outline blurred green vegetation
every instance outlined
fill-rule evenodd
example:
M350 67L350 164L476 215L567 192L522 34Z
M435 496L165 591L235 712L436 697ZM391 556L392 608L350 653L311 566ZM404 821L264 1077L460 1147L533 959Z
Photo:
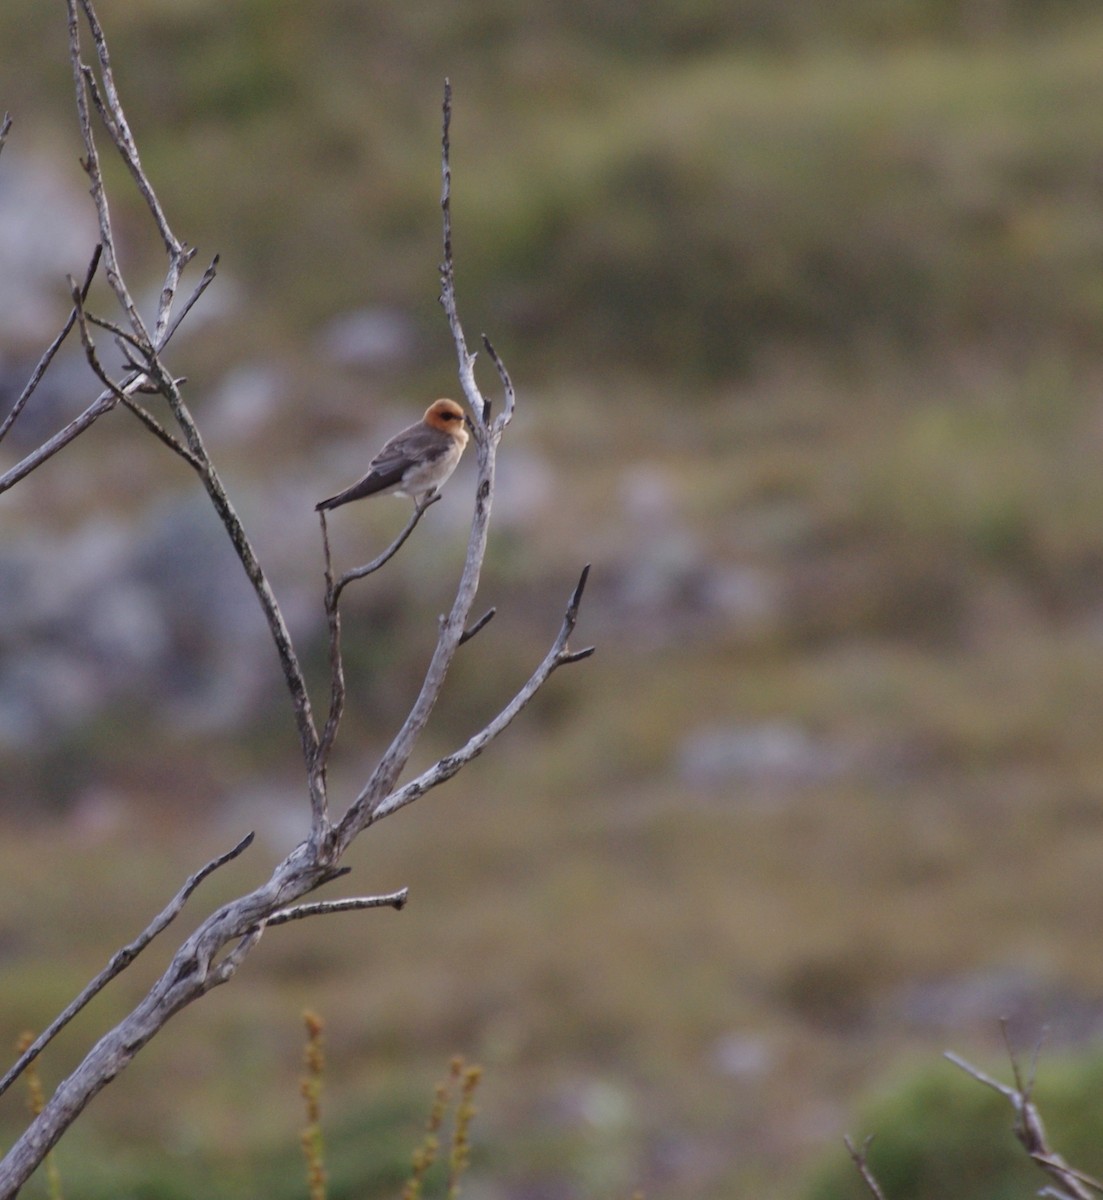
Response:
M1001 1101L940 1064L886 1089L900 1059L991 1051L998 1004L925 1023L908 1015L908 990L932 980L968 981L1011 964L1035 982L1038 1021L1103 995L1096 945L1103 841L1101 484L1103 20L1096 3L886 0L662 4L251 2L102 0L120 86L147 166L177 229L245 300L177 351L203 421L214 386L232 366L261 357L287 379L293 401L261 439L217 448L233 488L272 497L334 441L362 436L365 409L414 407L455 381L437 296L440 81L453 77L456 248L461 310L469 335L486 328L514 371L522 403L505 449L550 465L555 500L527 524L502 507L484 590L501 614L458 663L423 758L449 749L491 714L544 650L581 561L596 562L580 635L600 643L593 662L560 674L490 755L355 849L352 891L412 886L408 910L272 931L236 981L187 1014L94 1104L58 1156L69 1196L291 1195L296 1185L298 1010L324 1011L334 1052L326 1104L336 1195L394 1195L441 1062L457 1050L486 1062L477 1186L489 1194L620 1196L836 1195L857 1184L839 1140L859 1111L889 1196L930 1194L938 1161L997 1180L1015 1155ZM159 719L156 691L25 756L6 751L0 954L13 985L0 994L0 1034L43 1025L191 871L258 822L267 840L197 897L196 909L257 880L300 813L300 766L275 666L247 727L219 736ZM334 771L334 795L351 795L412 693L463 545L440 506L378 586L350 600L346 620L351 705ZM17 118L0 182L26 144L76 159L61 7L11 0L0 8L0 104ZM824 774L701 781L683 763L701 727L743 732L782 723L830 752ZM417 326L416 360L360 375L327 361L315 338L331 317L359 305L397 310ZM1044 1075L1053 1140L1087 1170L1098 1124L1092 1018ZM139 506L142 486L180 488L121 427L71 456L98 469L107 506ZM156 946L45 1058L49 1083L148 985L162 959ZM88 488L57 471L7 528L84 514ZM118 171L115 212L131 259L153 280L157 250ZM390 533L397 509L358 513L336 534L349 556ZM755 616L711 598L750 579L767 589ZM101 788L124 805L119 826L79 801ZM325 672L320 626L303 640L313 679ZM257 807L225 807L251 783Z
M1038 1195L1044 1177L1012 1134L1013 1114L1008 1100L945 1064L918 1070L869 1101L862 1118L876 1133L869 1147L868 1164L886 1194L904 1200L1023 1200ZM1103 1123L1097 1101L1103 1077L1103 1061L1097 1055L1046 1064L1033 1097L1051 1136L1051 1147L1076 1169L1097 1178L1103 1168ZM807 1200L857 1200L868 1193L850 1163L837 1162L826 1168L805 1194Z
M1022 361L1048 349L1098 352L1103 298L1096 159L1103 133L1102 28L1089 4L976 3L810 5L722 4L624 6L486 5L453 9L441 4L146 3L102 6L146 161L178 223L206 253L221 249L254 298L248 338L281 337L357 302L395 302L434 329L436 160L433 154L442 76L456 75L460 280L472 319L495 329L521 365L589 372L620 368L684 383L737 375L798 348L848 364L880 351L913 358L979 346ZM49 100L57 117L67 96L45 17L35 4L14 2L0 16L0 32L14 76L12 110L35 121L44 79L58 84Z

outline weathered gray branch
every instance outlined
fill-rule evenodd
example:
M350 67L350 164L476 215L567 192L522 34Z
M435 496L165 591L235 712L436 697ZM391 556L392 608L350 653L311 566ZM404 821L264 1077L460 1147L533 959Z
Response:
M338 828L339 837L353 838L364 827L392 814L452 777L464 766L482 753L490 743L504 731L558 667L583 660L594 653L594 646L571 652L567 644L577 622L580 604L590 569L588 564L584 569L568 603L558 635L542 661L525 684L491 722L456 751L440 760L420 775L373 805L369 803L370 794L365 788Z
M99 61L103 95L91 69L80 61L77 13L73 0L69 0L71 53L77 89L77 103L85 139L89 168L96 164L93 189L105 242L109 246L108 275L120 303L129 315L136 335L152 346L161 347L170 319L182 270L194 255L172 232L155 192L142 168L137 148L116 89L108 46L91 0L78 0L92 35ZM124 283L110 234L110 218L87 111L85 86L96 108L151 213L168 255L169 264L160 299L154 336L150 338Z
M91 367L108 386L104 396L83 415L89 425L104 410L148 382L164 397L184 439L182 447L144 411L128 404L153 432L184 457L196 471L236 551L259 602L275 646L290 697L307 771L312 815L312 836L319 845L325 841L327 823L324 772L316 769L318 739L308 693L298 658L276 597L180 391L179 382L163 364L159 352L180 321L172 322L172 310L182 271L193 253L173 234L151 184L145 174L114 81L106 40L91 0L68 0L70 53L76 89L76 101L92 194L98 213L107 276L119 304L128 317L132 332L123 334L145 360L144 368L117 385L106 378L91 348L91 340L83 328L86 352ZM170 261L160 299L155 332L152 339L139 314L119 265L111 219L88 104L89 95L114 145L129 170L155 222ZM93 72L82 62L78 7L85 17L96 47L102 86L97 86ZM216 264L212 262L187 306L188 310L212 279Z
M80 326L87 358L107 389L80 417L0 479L0 492L25 476L118 403L124 403L194 468L252 583L278 653L293 706L305 760L311 809L310 835L277 866L263 885L217 909L180 945L160 979L128 1016L101 1038L59 1088L0 1162L0 1200L11 1198L86 1106L181 1009L231 977L268 928L313 915L406 903L405 889L389 895L299 904L301 897L348 872L339 859L362 830L455 775L507 727L558 667L588 657L593 648L572 651L569 646L589 568L585 568L568 603L558 635L536 671L493 721L455 752L401 788L396 783L434 707L456 650L489 622L494 610L469 624L485 553L494 488L496 449L514 411L514 390L507 371L490 343L483 338L506 394L502 412L491 422L491 404L480 394L456 309L451 242L449 138L451 91L446 84L442 146L444 250L441 298L456 347L461 382L470 410L478 473L467 554L452 607L441 623L437 644L412 710L368 781L335 828L328 823L325 770L344 706L338 602L343 586L383 566L402 546L427 506L421 506L394 544L373 562L334 581L324 520L322 526L326 563L326 604L331 650L331 707L321 739L317 734L305 681L276 599L174 378L159 356L184 315L171 316L180 270L191 254L174 238L142 169L116 90L104 37L89 0L68 0L71 54L92 193L100 218L105 270L131 331L99 318L134 353L132 371L119 382L111 381L97 359L82 294L74 290L74 319ZM148 203L171 259L153 336L147 332L120 271L89 113L89 97ZM124 948L33 1046L31 1057L177 914L204 875L245 848L247 841L196 874L136 942ZM131 397L149 389L163 396L181 434L180 442ZM78 4L92 30L100 65L100 83L80 58ZM214 276L213 262L184 310L188 310ZM12 1079L31 1059L25 1056L9 1074Z
M332 584L332 602L335 606L345 587L381 569L400 550L415 528L428 508L442 499L442 494L437 491L415 505L414 511L404 528L390 545L375 558L368 563L349 570ZM324 531L326 519L324 510L319 512ZM328 553L328 539L325 544Z
M95 977L58 1017L27 1048L0 1081L1 1096L44 1048L108 983L129 966L146 947L157 936L175 919L198 886L217 869L235 859L251 845L255 834L250 833L228 851L212 860L188 878L169 903L132 942L115 953L103 971Z
M485 553L494 489L497 446L513 415L510 403L501 416L490 422L490 403L482 395L474 375L474 357L468 351L456 304L451 217L451 172L450 153L451 85L446 79L442 113L442 194L443 260L440 268L441 300L456 349L460 382L469 407L477 467L475 503L465 562L452 607L441 623L437 644L413 708L364 787L335 830L335 845L342 853L392 791L438 699L454 655L465 638L470 614L477 592ZM509 391L508 377L495 354L501 376Z
M196 469L202 469L202 462L170 433L140 404L123 388L111 380L100 361L88 327L91 318L85 313L82 295L70 279L74 301L74 310L77 314L82 344L85 351L86 360L97 377L122 405L135 415L152 434ZM131 387L140 386L141 375L132 379ZM108 324L100 320L97 324L104 325Z
M438 491L416 505L413 513L406 525L389 547L368 563L345 572L339 579L335 579L325 510L319 510L320 526L323 546L325 590L324 603L327 621L330 674L330 700L329 709L314 758L314 771L324 778L330 754L344 713L345 685L341 640L340 597L346 586L379 570L401 549L428 508L442 497Z
M55 355L71 331L78 318L78 304L74 302L74 306L62 328L40 358L22 391L7 416L0 425L0 442L5 438L43 378ZM85 279L79 290L79 302L83 303L86 298L100 261L102 253L102 244L97 244L86 272Z
M331 901L323 901L293 906L274 913L267 923L268 928L315 915L325 915L383 907L390 907L400 911L405 905L408 898L408 889L403 888L395 892L383 895L366 897L354 897Z

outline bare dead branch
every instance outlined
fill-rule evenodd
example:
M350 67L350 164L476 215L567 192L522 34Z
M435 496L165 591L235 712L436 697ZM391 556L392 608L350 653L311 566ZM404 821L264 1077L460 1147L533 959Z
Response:
M127 314L135 334L150 343L148 332L123 281L117 257L109 207L100 167L98 151L92 128L88 103L89 81L94 82L91 71L81 60L80 29L76 0L68 0L70 60L74 79L78 119L86 153L84 165L90 181L90 190L99 220L101 241L103 245L106 278L120 305Z
M172 305L182 269L192 255L172 233L154 191L143 170L115 84L107 44L91 0L68 0L71 57L76 85L78 115L87 153L86 165L99 218L109 281L131 324L135 345L149 362L145 372L169 404L195 468L253 586L273 638L291 700L305 762L308 768L316 837L321 838L325 796L317 794L325 779L312 770L317 755L318 739L306 686L286 624L270 585L174 379L159 360L158 349L167 340ZM153 340L138 313L119 267L107 200L88 108L89 93L118 152L122 156L155 221L170 260ZM102 91L80 56L78 3L91 31L99 60ZM196 290L196 299L213 276L213 263Z
M177 314L168 325L163 336L158 343L159 350L168 342L199 299L214 280L217 272L220 256L216 254L208 266L192 293L184 303Z
M415 504L414 512L401 532L386 550L368 563L344 573L336 583L333 590L333 604L337 603L341 593L347 585L377 571L395 556L404 544L428 508L443 498L439 491L427 496L422 502ZM325 522L325 514L323 509L319 512L324 528Z
M503 417L506 423L511 420L515 406L515 392L511 378L504 364L494 347L485 333L482 333L482 340L487 351L498 372L503 388L505 400L503 412ZM489 417L490 406L487 400L487 417Z
M180 255L183 246L172 232L158 199L141 166L138 151L116 89L108 46L100 23L90 0L79 0L94 40L109 111L108 127L159 230L167 251L172 255Z
M133 140L116 92L103 32L89 0L67 0L70 60L73 72L78 119L86 153L84 163L100 226L100 246L107 280L130 322L135 342L146 351L153 343L123 280L117 255L111 221L88 104L89 88L93 89L106 126L133 175L136 171L140 190L147 201L153 196L151 208L171 258L158 316L157 346L163 348L185 314L169 325L171 306L181 270L192 254L172 236L133 147ZM111 388L101 393L81 414L0 477L0 493L9 489L60 451L118 404L118 397ZM100 93L91 70L81 60L78 1L90 25L105 74L106 102ZM187 306L188 310L213 277L213 262ZM18 404L20 410L42 375L36 368L36 375ZM43 372L56 352L56 347L48 351L45 364L40 364ZM74 312L63 333L67 335L77 318ZM132 378L122 382L121 390L128 394Z
M341 821L335 837L340 853L367 822L370 811L382 803L391 792L433 710L453 658L466 629L478 586L485 554L494 485L497 446L509 420L504 415L488 425L489 407L478 389L473 370L474 357L468 353L455 299L450 200L451 186L450 147L451 85L446 79L442 109L442 232L441 299L456 348L460 380L471 413L477 464L475 503L465 562L453 604L441 627L438 640L418 695L406 719L364 787Z
M479 618L470 626L466 628L461 636L459 644L462 645L476 636L494 617L497 611L495 607L491 607Z
M180 946L162 976L128 1016L101 1038L59 1088L0 1162L0 1199L9 1200L93 1097L109 1083L178 1011L228 979L259 938L268 917L340 873L320 864L310 844L303 843L278 865L267 882L251 892L216 909ZM232 942L236 944L229 954L219 960L221 950Z
M487 624L494 610L469 624L486 549L498 443L512 416L513 389L503 365L489 346L507 394L503 412L491 423L490 407L478 391L455 305L451 244L449 143L450 91L446 86L442 159L445 257L441 298L454 338L474 434L478 473L467 553L451 609L443 621L421 689L406 719L369 780L335 829L329 825L326 807L326 763L343 707L338 600L342 586L378 567L359 568L335 584L324 519L322 525L331 649L331 714L319 739L302 672L273 592L208 453L176 380L161 360L161 350L180 322L167 316L180 275L170 263L155 340L151 340L136 313L118 266L103 183L88 115L89 96L140 186L147 186L115 89L103 37L89 0L69 0L70 48L93 197L100 216L105 268L119 304L130 320L132 335L117 328L125 346L136 349L135 369L118 384L101 375L110 386L78 419L0 479L0 492L21 478L134 391L150 386L165 398L183 440L182 445L240 559L264 613L289 689L307 770L311 801L311 834L284 859L261 886L215 909L178 948L162 975L133 1011L100 1039L58 1089L0 1162L0 1200L11 1197L91 1100L183 1008L232 977L268 927L307 916L385 905L400 907L406 892L303 905L296 902L322 885L348 872L338 862L358 832L453 776L503 731L556 669L593 652L568 648L589 570L583 571L568 603L558 636L532 676L491 723L455 752L397 791L395 785L434 707L457 648ZM79 57L78 2L96 39L101 72L99 85ZM82 300L73 306L86 344L93 345ZM170 240L154 203L150 206L172 257L183 245ZM396 552L428 505L423 505L396 545L381 556L380 566ZM188 307L214 276L213 262ZM111 961L119 971L127 964L126 951Z
M1017 1056L1008 1044L1015 1086L1009 1086L1001 1083L953 1052L947 1052L944 1057L982 1084L1004 1096L1011 1105L1015 1115L1013 1132L1028 1155L1057 1185L1062 1196L1076 1200L1092 1200L1093 1194L1103 1194L1103 1184L1068 1164L1064 1158L1050 1147L1041 1115L1032 1098L1033 1075L1024 1087Z
M12 119L9 112L5 112L0 123L0 153L2 151L12 126Z
M398 891L384 895L365 897L356 897L298 905L277 911L267 922L269 928L293 921L316 915L324 915L382 907L390 907L400 911L405 905L408 898L408 888L403 888Z
M43 377L57 352L71 331L77 319L77 308L75 304L66 321L57 335L40 358L21 394L17 399L8 415L0 426L0 442L5 438ZM82 303L86 298L102 256L102 244L97 244L78 295Z
M490 743L504 731L558 667L577 660L592 651L576 653L568 651L568 641L577 621L579 606L590 568L586 565L566 609L559 633L545 657L526 683L492 721L458 750L447 756L401 788L375 802L371 801L370 784L360 794L335 831L338 846L343 849L361 829L397 811L454 776L464 766L482 753Z
M161 345L167 329L182 270L194 255L194 251L179 241L172 232L159 201L142 167L138 151L116 89L108 46L91 0L79 0L94 41L99 62L103 91L102 97L91 71L85 67L84 72L96 107L115 146L127 167L154 220L169 258L169 266L161 294L152 345ZM134 307L123 304L131 314ZM142 333L149 339L143 324Z
M884 1194L879 1184L868 1165L868 1149L873 1139L872 1135L867 1136L860 1148L856 1147L849 1135L845 1135L843 1140L850 1156L864 1184L875 1200L885 1200Z
M100 417L114 408L117 402L115 395L110 391L105 391L78 416L22 460L0 476L0 493L9 489L47 461L95 423Z
M88 328L89 321L94 319L84 310L82 297L70 277L70 283L74 298L74 308L77 313L81 339L87 362L97 377L114 396L122 404L142 422L148 430L195 469L202 469L202 463L170 433L141 405L121 386L112 381L101 364ZM141 390L141 376L135 376L129 385L133 390Z
M85 310L84 317L87 322L112 334L119 349L127 355L127 365L137 371L146 372L150 355L140 341L116 323ZM134 350L141 359L133 355ZM72 282L70 278L71 291Z
M251 832L228 851L212 860L190 876L169 903L137 938L115 953L103 971L93 979L71 1003L30 1045L0 1081L1 1096L49 1043L103 988L131 964L138 956L176 917L199 885L216 870L234 860L252 844L255 835Z
M306 684L290 634L274 593L250 540L202 441L197 427L173 379L161 372L158 383L185 435L185 442L201 463L198 474L242 564L259 602L276 649L290 697L305 763L310 771L315 763L319 741ZM316 821L324 810L324 798L313 795L316 780L311 774L312 806ZM320 837L323 830L316 827L314 833Z
M338 602L339 592L335 586L325 510L319 510L319 514L324 556L325 599L324 604L327 620L328 649L330 670L330 703L326 721L321 734L311 771L322 776L321 786L311 789L312 801L315 794L325 795L324 779L329 757L344 711L345 683L341 645L341 624Z
M464 334L458 316L455 298L455 290L451 211L451 171L450 152L451 100L452 95L450 80L446 78L444 84L442 132L442 181L441 204L443 224L443 260L440 268L441 288L440 301L446 312L457 355L461 387L479 426L486 428L490 419L490 404L482 396L475 381L474 366L476 356L468 351Z

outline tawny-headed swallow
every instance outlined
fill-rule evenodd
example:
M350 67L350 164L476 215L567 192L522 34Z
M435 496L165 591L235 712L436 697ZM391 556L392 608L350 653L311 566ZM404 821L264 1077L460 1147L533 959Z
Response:
M354 485L316 504L316 511L333 509L348 502L375 494L391 494L409 497L420 505L442 486L455 470L468 440L462 407L450 399L438 399L428 407L421 421L407 428L390 439L370 462L368 473Z

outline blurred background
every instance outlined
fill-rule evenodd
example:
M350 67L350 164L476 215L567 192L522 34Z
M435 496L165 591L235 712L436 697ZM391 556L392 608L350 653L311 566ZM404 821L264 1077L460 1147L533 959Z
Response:
M301 1197L301 1009L324 1016L329 1056L324 1106L334 1197L397 1196L438 1080L455 1052L484 1065L468 1194L498 1200L859 1195L840 1137L876 1133L872 1159L890 1196L1031 1196L1041 1182L1009 1136L1010 1111L939 1058L950 1047L1007 1076L998 1021L1026 1048L1048 1027L1037 1093L1058 1146L1083 1169L1103 1171L1103 969L1097 947L1103 912L1103 473L1103 13L1089 0L695 0L677 3L407 0L101 0L119 85L146 167L177 233L199 249L191 280L219 252L219 275L168 354L272 579L319 697L327 688L316 501L359 476L371 450L456 386L454 353L437 299L440 96L452 77L455 248L460 312L472 343L486 329L518 384L480 600L500 615L461 655L414 769L457 745L498 710L549 646L582 563L595 564L578 636L599 654L558 674L501 741L455 780L361 839L343 895L410 887L408 908L290 925L266 936L236 980L178 1018L77 1123L56 1156L69 1197ZM0 1040L43 1026L199 865L256 828L258 845L203 887L174 931L261 878L302 836L308 808L290 707L260 615L215 518L182 464L116 412L0 500ZM63 5L11 0L0 6L0 105L15 121L0 163L0 406L7 411L67 310L65 272L82 275L96 237L73 110ZM397 560L346 600L349 713L336 752L333 801L352 797L413 699L463 557L473 478L466 463ZM4 469L87 405L99 388L69 345L0 451ZM171 949L155 945L44 1056L47 1088L144 993ZM154 303L163 267L147 216L118 164L108 163L113 212L131 281ZM385 499L341 510L330 523L341 563L366 562L404 523L405 502ZM21 1098L0 1101L0 1128L21 1127ZM91 307L113 316L100 283Z

